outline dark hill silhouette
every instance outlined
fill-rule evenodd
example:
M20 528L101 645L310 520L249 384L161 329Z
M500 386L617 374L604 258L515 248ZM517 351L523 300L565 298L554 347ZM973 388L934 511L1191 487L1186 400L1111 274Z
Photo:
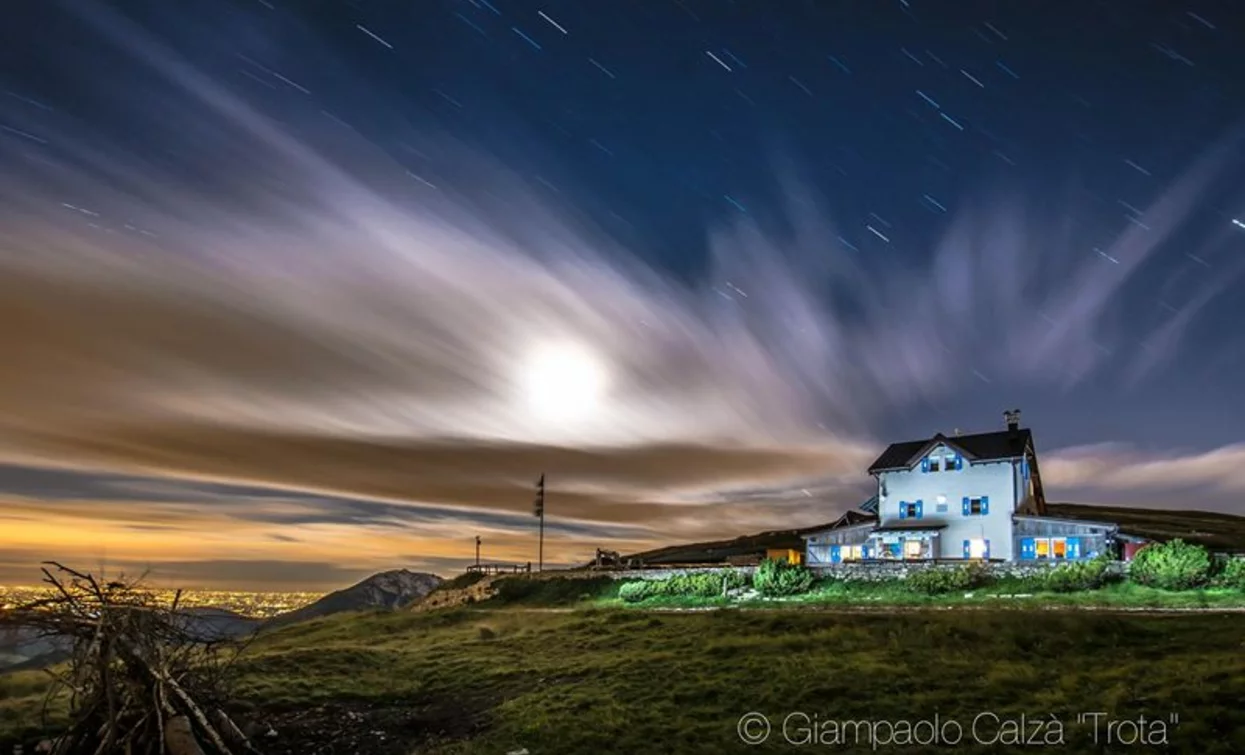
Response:
M404 608L421 599L442 583L443 579L436 575L400 569L375 574L350 587L333 592L306 606L271 618L264 624L265 628L277 627L343 612L380 609L393 610Z

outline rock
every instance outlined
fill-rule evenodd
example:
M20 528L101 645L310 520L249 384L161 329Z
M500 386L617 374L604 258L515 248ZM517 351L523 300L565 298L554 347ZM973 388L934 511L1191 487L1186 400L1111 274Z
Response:
M510 751L508 751L506 755L529 755L529 751L525 748L521 748Z

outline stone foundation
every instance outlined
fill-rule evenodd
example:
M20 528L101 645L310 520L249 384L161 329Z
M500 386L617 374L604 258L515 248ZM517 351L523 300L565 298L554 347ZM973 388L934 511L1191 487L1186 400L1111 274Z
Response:
M819 577L852 581L883 581L906 578L912 572L928 570L951 570L962 568L966 562L945 561L937 562L877 562L843 563L810 567ZM1021 578L1040 575L1060 565L1074 562L1045 561L1041 562L987 562L981 565L987 573L996 578ZM1125 574L1125 563L1113 561L1108 567L1108 574Z
M915 562L893 561L872 561L868 562L850 562L828 565L818 565L807 567L819 577L852 581L883 581L906 578L912 572L931 569L948 570L961 568L968 562L960 561ZM751 576L757 568L753 566L705 566L637 569L553 571L529 575L535 578L566 578L585 579L603 577L619 580L664 580L677 575L735 572ZM987 562L981 565L987 573L995 577L1013 577L1020 578L1039 575L1058 565L1077 562L1044 561L1040 562ZM1108 568L1108 574L1121 575L1126 574L1126 563L1113 561Z

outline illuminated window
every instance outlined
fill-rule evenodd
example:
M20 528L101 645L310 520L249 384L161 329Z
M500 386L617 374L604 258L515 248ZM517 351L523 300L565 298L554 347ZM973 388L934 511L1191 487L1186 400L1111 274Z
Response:
M1067 541L1063 538L1053 538L1051 541L1052 558L1061 559L1067 558Z
M841 550L841 559L844 561L848 561L861 560L862 556L862 546L858 545L853 545L849 546L843 546Z
M987 542L983 539L972 539L968 541L969 547L969 558L982 559L987 557L988 553L988 549Z
M922 557L922 543L918 540L908 540L904 542L904 557L907 559L918 559Z
M1038 538L1033 540L1034 548L1034 557L1038 559L1066 559L1070 557L1070 551L1068 539L1064 538Z

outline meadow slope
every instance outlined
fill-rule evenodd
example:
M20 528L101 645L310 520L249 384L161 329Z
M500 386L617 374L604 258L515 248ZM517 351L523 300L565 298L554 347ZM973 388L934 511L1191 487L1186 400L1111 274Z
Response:
M976 715L1053 717L1064 723L1062 752L1101 752L1090 726L1076 724L1078 714L1099 712L1124 720L1178 715L1179 723L1168 730L1166 752L1245 752L1245 652L1245 623L1232 614L1132 615L1053 611L916 611L892 614L821 611L711 611L676 613L591 609L557 612L539 609L474 607L427 613L409 612L342 615L285 628L260 638L240 661L240 715L270 722L278 736L260 740L269 755L363 752L379 755L501 753L525 748L533 755L603 752L707 753L803 750L782 742L781 720L794 711L829 719L955 719L968 731ZM0 720L8 731L34 721L43 682L32 673L0 675ZM769 744L744 746L735 730L738 719L750 710L764 713L775 722ZM998 752L998 748L968 740L956 752ZM845 752L870 750L863 746L833 748ZM987 721L986 740L1000 728Z

